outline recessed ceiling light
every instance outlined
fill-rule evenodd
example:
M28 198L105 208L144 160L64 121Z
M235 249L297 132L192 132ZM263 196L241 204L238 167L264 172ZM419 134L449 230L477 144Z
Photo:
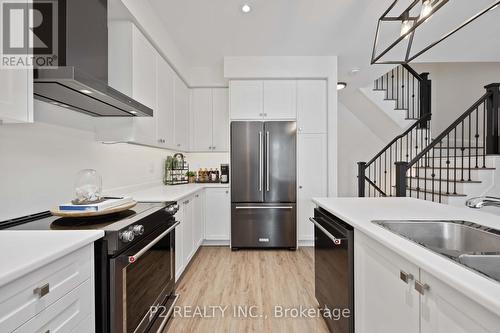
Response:
M358 73L358 71L359 73L361 69L357 67L353 68L352 68L350 72L353 76L354 75Z
M244 4L241 9L243 13L249 13L251 11L251 7L247 4Z
M87 94L92 94L92 91L84 89L81 89L80 92Z
M347 85L347 83L343 82L338 82L337 85L337 90L341 90L345 88Z
M135 111L130 111L131 114L137 114L137 112Z

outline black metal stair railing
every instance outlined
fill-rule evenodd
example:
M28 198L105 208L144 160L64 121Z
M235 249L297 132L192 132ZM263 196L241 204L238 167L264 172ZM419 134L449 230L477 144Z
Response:
M374 91L385 91L385 99L395 101L395 110L402 110L406 112L406 119L412 119L417 120L421 118L420 109L427 109L421 105L431 102L426 98L430 93L430 89L428 77L428 73L419 74L407 64L398 66L379 78L374 83Z
M487 92L464 113L415 156L409 161L396 161L396 195L401 197L410 196L439 202L443 202L443 196L456 196L462 194L457 192L457 184L472 181L472 172L476 169L486 169L486 155L500 154L499 140L500 84L496 83L485 87Z
M358 193L359 197L370 196L391 196L395 195L396 176L395 171L395 162L402 161L409 162L423 149L427 146L430 140L431 100L431 82L428 77L428 73L419 74L408 65L404 64L395 68L375 81L373 90L385 91L385 99L395 101L396 106L395 110L406 110L406 119L417 120L406 131L396 137L368 162L358 162Z

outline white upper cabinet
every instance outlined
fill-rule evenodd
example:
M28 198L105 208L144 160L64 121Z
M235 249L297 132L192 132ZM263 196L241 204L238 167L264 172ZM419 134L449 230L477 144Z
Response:
M213 151L225 152L229 151L229 116L228 101L229 103L228 88L216 88L212 90L213 94L213 128L212 141Z
M184 151L188 151L189 139L189 91L187 87L181 79L177 76L175 76L174 81L174 94L175 108L174 112L175 122L175 148Z
M191 109L192 119L191 123L192 127L192 134L191 149L194 151L211 151L213 146L212 142L213 126L213 109L212 105L213 101L212 96L212 89L199 88L201 89L191 89Z
M215 151L224 152L229 150L229 125L228 102L228 91L224 88L196 88L191 90L191 150L198 152L213 152Z
M273 120L288 119L295 119L297 114L296 101L297 81L293 80L267 80L263 82L263 118Z
M0 122L9 123L28 123L33 122L33 74L32 70L24 69L0 69Z
M155 49L138 29L134 27L132 31L132 98L154 110L154 117L139 117L135 118L134 131L134 140L138 142L153 145L157 144L156 127L158 112L156 105L156 66L158 54Z
M253 80L232 80L230 83L230 109L231 119L238 120L238 119L245 120L258 119L263 117L263 81Z
M169 148L175 148L175 129L174 106L174 80L175 74L166 61L159 55L157 57L157 86L156 84L157 92L157 114L155 115L157 119L157 144L162 147Z
M299 133L327 133L327 84L325 80L299 80L297 83L297 127Z

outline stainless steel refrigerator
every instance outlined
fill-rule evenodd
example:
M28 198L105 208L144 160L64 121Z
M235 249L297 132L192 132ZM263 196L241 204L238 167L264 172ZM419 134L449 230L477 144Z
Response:
M231 122L231 245L233 249L244 248L296 248L296 123L285 121L264 122L248 121Z

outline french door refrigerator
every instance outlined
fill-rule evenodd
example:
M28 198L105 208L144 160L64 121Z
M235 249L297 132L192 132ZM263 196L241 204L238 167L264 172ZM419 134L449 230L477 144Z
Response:
M231 123L231 234L231 249L246 248L296 248L296 123L287 121L260 122L254 121L237 121Z

